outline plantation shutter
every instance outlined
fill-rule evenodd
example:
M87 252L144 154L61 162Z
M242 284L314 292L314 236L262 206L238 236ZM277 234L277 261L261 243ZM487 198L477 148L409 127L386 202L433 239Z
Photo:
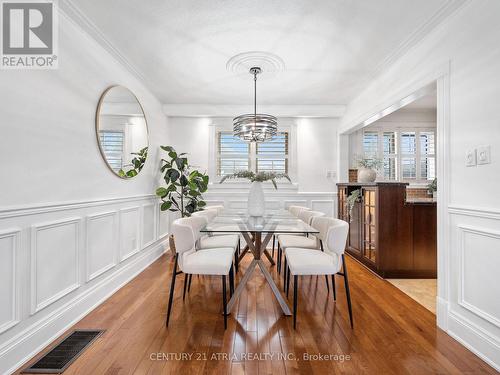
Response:
M256 172L263 172L288 173L289 142L288 132L279 132L272 140L256 144Z
M249 143L243 141L233 136L232 132L217 132L217 175L222 176L234 173L237 171L249 169L249 162L250 154Z
M100 142L101 148L105 156L105 158L112 169L117 172L122 168L123 159L123 151L124 133L121 131L109 131L99 131Z

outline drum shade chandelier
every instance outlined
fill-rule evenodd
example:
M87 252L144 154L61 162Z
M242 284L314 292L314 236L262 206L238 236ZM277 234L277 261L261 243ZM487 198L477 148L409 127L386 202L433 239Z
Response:
M254 78L254 114L245 114L238 116L233 119L233 130L234 136L238 137L243 140L249 142L264 142L273 138L277 133L277 117L267 114L257 114L256 107L257 100L256 96L257 80L257 75L263 71L260 67L251 67L250 72Z

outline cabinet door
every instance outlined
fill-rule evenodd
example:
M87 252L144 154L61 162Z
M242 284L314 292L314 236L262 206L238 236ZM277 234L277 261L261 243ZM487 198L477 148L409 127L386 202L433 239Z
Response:
M362 257L370 262L375 263L377 259L376 238L377 229L376 226L376 190L365 188L363 191L362 207L363 237L363 242Z

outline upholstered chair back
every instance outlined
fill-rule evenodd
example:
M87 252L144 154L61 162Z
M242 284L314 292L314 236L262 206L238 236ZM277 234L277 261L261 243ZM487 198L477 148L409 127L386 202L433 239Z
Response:
M198 211L192 214L192 217L205 217L207 220L207 222L211 222L218 214L218 213L217 209L205 209L202 211Z
M321 217L326 215L323 212L306 210L303 210L299 212L298 217L300 219L306 223L310 225L314 217Z
M290 213L296 217L298 217L298 215L301 211L305 210L309 210L309 208L308 207L300 206L289 206L288 209Z
M345 221L338 219L333 219L332 224L329 226L326 239L326 244L325 251L329 251L334 253L340 255L344 254L345 249L349 230L349 224Z
M212 206L207 206L203 209L206 210L216 210L218 214L220 214L222 213L224 209L224 205L210 205Z

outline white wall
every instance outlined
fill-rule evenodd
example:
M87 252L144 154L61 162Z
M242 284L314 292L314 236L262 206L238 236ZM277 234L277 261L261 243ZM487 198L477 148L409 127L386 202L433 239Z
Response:
M300 191L309 192L319 191L320 192L336 192L337 177L327 177L327 172L336 172L337 138L337 129L339 121L336 119L313 119L303 118L297 120L297 180Z
M157 145L168 143L166 120L160 104L145 86L65 16L60 15L60 54L59 69L51 71L0 71L0 112L1 118L0 153L2 162L0 210L0 373L9 373L29 358L162 254L164 248L163 237L168 229L166 217L159 213L156 199L151 195L156 185L158 161ZM134 92L143 105L149 126L150 142L150 156L139 176L131 180L123 180L112 174L101 157L95 136L95 110L101 94L109 85L122 84Z
M295 156L291 155L292 165L292 174L300 192L336 192L336 177L327 178L327 171L336 171L336 146L338 119L330 118L321 119L317 118L279 118L279 122L292 129L293 134L290 141L291 146L295 142ZM210 144L212 140L211 127L220 126L231 131L231 119L223 118L175 117L169 117L169 145L173 146L180 152L187 152L191 164L198 166L202 170L209 170L210 163L214 162L215 151Z
M341 126L342 132L348 132L363 121L438 78L438 106L445 111L438 113L438 134L445 132L449 138L439 140L438 148L443 152L445 165L438 171L438 176L449 176L448 184L441 184L438 193L438 214L440 231L438 257L439 280L438 291L438 325L495 367L500 370L500 277L498 271L500 260L500 194L499 154L500 146L500 116L499 107L500 87L498 78L500 74L500 24L497 19L500 12L500 2L493 0L469 1L445 24L435 30L394 64L349 105ZM465 151L479 145L491 145L492 164L474 167L465 167Z

